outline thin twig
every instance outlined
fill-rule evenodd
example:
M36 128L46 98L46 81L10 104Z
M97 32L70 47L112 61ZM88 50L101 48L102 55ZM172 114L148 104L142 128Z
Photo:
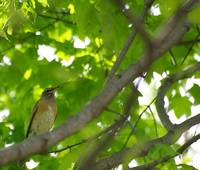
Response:
M65 151L69 149L71 149L82 144L86 143L88 140L87 138L86 140L84 140L80 142L70 145L68 145L67 147L60 149L51 151L48 153L59 153Z
M170 56L171 54L172 59L172 63L176 66L177 66L177 62L173 52L171 48L169 51Z
M155 160L147 164L141 165L131 168L127 169L130 170L148 170L146 169L150 170L155 168L154 167L162 163L166 162L175 157L181 154L189 147L195 142L200 139L200 134L199 134L195 136L194 136L178 149L177 149L176 153L171 155L165 156L157 160Z
M86 139L84 139L81 141L77 143L70 145L58 150L51 151L48 153L56 153L64 151L70 149L74 147L85 143L90 142L97 139L101 136L110 132L114 128L115 124L115 123L111 125L102 131L95 135Z
M148 108L152 116L154 124L155 129L156 137L158 137L158 134L157 123L153 112L150 105Z
M77 143L70 145L67 146L61 149L51 151L48 153L57 153L65 151L69 149L71 149L82 144L93 141L93 140L97 139L101 136L111 131L112 130L114 125L112 125L108 127L96 135L86 139L84 139L81 141ZM110 108L106 108L104 109L110 112L114 113L122 117L126 115L123 115L123 114L116 111ZM130 121L127 121L127 123L131 126L129 127L133 128L133 126Z
M114 110L110 108L106 107L105 110L109 112L113 113L119 116L123 116L123 114ZM130 121L128 120L126 121L129 126L133 129L134 127Z
M195 43L196 44L200 42L200 39L193 39L191 40L185 40L177 42L175 45L186 45Z
M182 61L181 64L182 65L183 65L185 61L191 52L193 48L193 47L196 43L196 42L199 38L200 37L200 33L198 33L195 38L193 42L190 46Z
M108 77L108 79L109 79L114 76L114 75L119 67L129 48L134 40L136 35L136 32L133 30L129 36L124 46L120 52L115 63L114 64L110 73ZM145 16L146 16L149 9L154 1L155 0L145 0L144 8L142 12L140 18L142 23L143 21L144 23Z
M44 15L44 14L37 13L37 15L44 18L51 19L58 21L62 21L64 23L69 24L73 24L73 25L75 24L71 21L66 20L61 17L63 16L59 17L56 17L48 15Z
M116 72L120 65L128 50L132 43L135 38L136 34L135 31L132 31L128 38L128 39L125 44L121 51L120 52L118 57L112 68L112 69L109 75L108 74L108 79L109 79L114 76L115 72Z
M21 44L25 42L27 40L33 36L35 36L35 31L34 33L30 33L30 34L26 36L21 39L18 40L18 44L20 41ZM56 21L54 21L40 28L38 31L41 31L46 29L53 25ZM16 43L7 48L3 49L0 53L1 54L2 54L14 48L16 44Z
M99 152L100 152L105 149L108 145L113 139L115 136L115 135L123 125L127 119L130 113L131 108L135 106L137 103L138 93L134 90L137 90L134 86L133 89L125 102L124 111L123 117L122 115L119 119L119 120L114 123L112 129L110 133L105 136L98 144L95 144L95 147L91 150L89 150L89 153L80 159L76 165L75 165L74 169L79 170L87 170L91 168L93 166L95 159Z
M83 140L79 142L68 146L64 148L57 150L51 151L48 153L56 153L64 151L70 149L74 147L85 143L90 142L94 140L99 138L101 136L105 134L107 134L111 132L115 127L116 125L116 121L115 123L111 125L96 135L91 137L87 139L83 139ZM133 103L131 101L132 96L130 96L126 104L125 103L126 107L125 105L126 110L124 111L126 114L122 114L113 110L114 109L106 108L105 110L109 111L118 115L122 118L122 117L127 120L127 113L128 114L131 107L133 107ZM133 97L134 95L134 97L138 95L138 93L134 91ZM130 121L129 122L130 125L133 129L133 127ZM135 90L137 90L136 88Z
M61 15L65 16L63 15L69 15L70 13L70 11L68 10L61 10L59 11L58 9L58 11L50 9L48 9L47 12L52 14L53 13Z
M156 96L150 103L147 107L146 105L146 107L139 115L133 127L126 140L122 148L120 149L123 150L125 148L130 138L133 134L134 133L138 123L139 123L139 121L144 113L146 112L149 107L156 99Z
M139 33L143 39L145 44L146 44L147 52L151 51L152 47L153 46L152 41L148 33L145 31L143 23L142 24L141 19L140 17L136 17L129 8L126 8L126 3L122 0L115 0L116 3L119 7L123 13L127 18L132 25L133 23L133 25L135 29L136 33Z
M74 23L70 21L67 21L60 18L50 18L55 20L51 22L44 26L39 29L38 30L38 31L42 31L52 26L57 22L59 21L63 21L63 22L65 21L65 23L74 25ZM18 44L19 43L23 44L25 41L34 36L35 36L35 32L34 32L30 33L30 34L26 36L21 39L18 40ZM11 47L6 48L1 51L0 50L0 54L2 54L14 48L15 48L16 43L10 46ZM45 17L49 17L51 16L47 16ZM44 15L43 16L44 18Z
M154 147L159 144L163 145L168 145L168 146L172 145L180 138L183 133L184 132L195 125L199 124L200 120L200 114L186 120L182 123L177 125L177 127L167 132L164 136L157 138L149 140L143 143L144 142L138 142L129 148L127 148L121 151L111 155L110 157L104 158L96 162L96 164L92 170L111 169L112 167L116 167L120 164L122 164L124 160L129 161L136 158L145 156L149 153L150 149ZM140 165L144 167L145 165ZM143 170L147 170L148 169L143 169Z

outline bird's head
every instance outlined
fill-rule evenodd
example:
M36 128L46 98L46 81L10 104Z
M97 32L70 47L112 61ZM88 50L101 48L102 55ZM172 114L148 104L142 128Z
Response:
M56 87L48 88L45 89L42 94L42 98L48 99L53 98L56 90L56 89L60 88L57 86Z

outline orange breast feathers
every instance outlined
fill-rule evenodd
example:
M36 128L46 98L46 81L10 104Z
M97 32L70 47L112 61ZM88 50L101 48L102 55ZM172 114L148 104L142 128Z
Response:
M39 100L39 101L36 106L34 110L33 109L33 113L31 121L29 125L28 132L27 136L29 136L41 134L46 132L50 130L52 127L54 123L56 116L57 112L57 108L54 100Z

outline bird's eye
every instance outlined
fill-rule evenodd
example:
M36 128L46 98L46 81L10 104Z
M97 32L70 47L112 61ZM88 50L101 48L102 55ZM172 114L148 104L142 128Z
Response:
M53 91L53 89L47 89L46 92L48 93L52 93Z
M48 93L52 90L49 89L47 89L46 92Z

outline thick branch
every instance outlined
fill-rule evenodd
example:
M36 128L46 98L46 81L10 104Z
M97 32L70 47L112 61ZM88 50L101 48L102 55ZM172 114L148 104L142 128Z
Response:
M185 1L185 3L179 8L174 16L175 17L170 18L169 22L168 23L164 28L158 35L156 39L157 39L157 43L161 43L166 40L170 42L170 38L171 40L172 42L173 40L173 36L168 36L170 35L174 35L175 37L174 31L176 31L172 28L182 25L188 26L188 24L185 19L185 17L188 13L193 7L196 3L199 3L199 0L188 0L190 1Z
M167 156L162 157L161 159L155 160L150 163L143 165L142 165L135 167L127 169L129 170L151 170L156 166L162 163L166 162L182 153L189 147L198 140L200 139L200 134L197 135L193 137L189 140L177 150L175 154Z
M76 167L73 169L80 170L86 170L90 169L93 165L95 161L97 155L107 147L109 143L111 143L116 134L120 129L123 125L127 119L130 113L131 109L137 105L137 101L139 94L136 88L134 87L131 91L128 97L125 102L124 106L124 110L123 114L119 119L119 120L114 123L112 127L111 132L104 137L99 143L95 143L95 145L93 149L89 151L87 155L83 155L80 160L79 163L78 167Z
M160 119L162 123L167 130L170 130L174 128L175 126L170 120L164 107L164 98L166 93L173 84L179 80L191 77L194 73L200 70L200 62L192 66L184 71L177 73L166 79L162 86L159 89L156 102L156 108Z
M151 39L146 31L145 31L143 23L140 21L144 19L140 17L136 17L132 12L130 9L126 8L126 3L122 0L115 0L116 4L118 5L121 10L125 15L131 24L133 24L135 31L140 34L143 39L145 44L146 44L147 50L151 50L152 44L152 43ZM149 2L149 4L152 4L152 2ZM144 13L146 13L145 11Z
M100 160L99 160L93 168L95 170L107 170L117 166L125 161L130 161L135 158L147 155L147 154L151 148L159 144L164 144L171 145L175 143L185 131L196 125L200 123L200 114L197 115L189 119L178 125L172 130L171 130L165 135L159 138L154 139L143 143L138 143L134 145L129 149L124 149L124 150L114 154L110 157ZM198 137L196 137L193 141L197 140ZM179 152L180 154L183 149L181 150L180 148Z
M176 151L180 154L181 154L194 143L200 139L200 134L194 136L190 139Z
M116 61L113 66L111 71L108 77L109 78L113 76L117 70L126 54L129 48L134 40L136 35L136 31L133 30L129 36L124 46L120 52ZM145 17L147 14L148 10L151 6L154 0L145 0L144 8L140 17L140 19L141 17L140 22L144 22Z

